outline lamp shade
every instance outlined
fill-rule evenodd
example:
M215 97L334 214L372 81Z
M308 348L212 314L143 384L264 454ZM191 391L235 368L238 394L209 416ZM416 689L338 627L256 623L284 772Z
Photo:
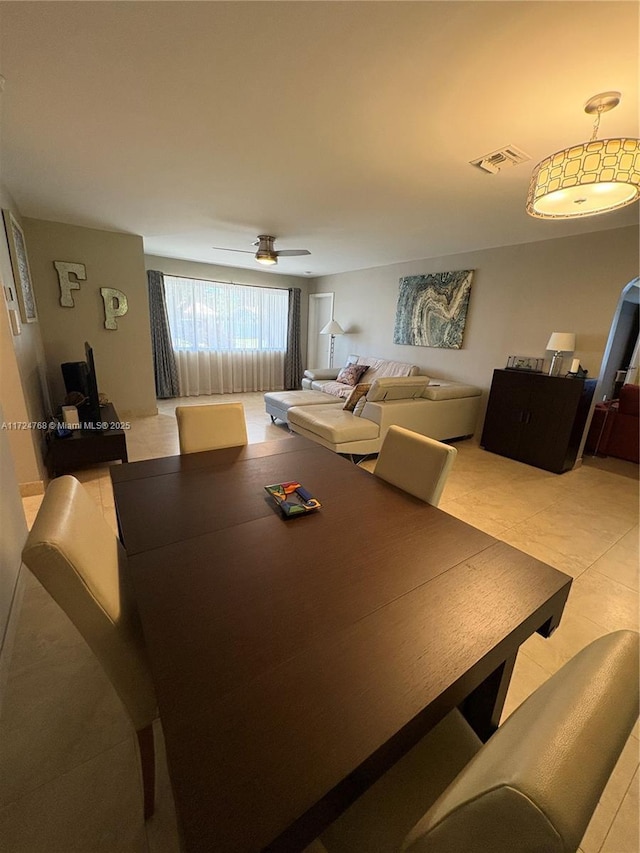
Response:
M615 138L585 142L557 152L543 160L534 170L530 184L527 202L527 213L538 218L576 218L603 213L628 205L640 198L640 140L632 138Z
M547 350L558 352L571 352L575 351L576 341L576 337L575 333L561 332L553 332L550 337L546 347Z
M341 326L333 319L328 323L320 330L320 334L325 335L327 334L332 335L341 335L345 334Z
M576 218L604 213L631 204L640 198L640 139L626 137L597 140L601 115L615 108L622 98L619 91L607 91L591 97L583 108L587 114L596 116L591 140L558 151L541 161L533 172L529 188L526 210L530 215L538 218L557 219Z

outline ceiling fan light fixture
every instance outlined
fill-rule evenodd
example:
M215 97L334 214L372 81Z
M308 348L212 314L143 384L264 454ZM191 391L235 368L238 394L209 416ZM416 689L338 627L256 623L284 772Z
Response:
M626 137L596 140L601 114L614 108L620 101L620 92L605 92L590 99L585 106L585 112L597 115L591 140L556 152L543 160L535 167L530 182L526 207L527 213L536 218L559 219L579 218L611 211L628 205L640 198L640 139Z
M274 248L274 237L270 235L259 235L257 241L253 244L258 247L255 256L256 261L264 265L273 265L277 264L277 254Z
M260 251L256 252L255 258L258 263L265 265L273 265L277 264L277 257L272 253L258 250Z
M247 253L254 255L254 259L259 263L266 266L272 266L277 264L280 256L287 257L306 256L311 254L309 250L305 249L288 249L276 251L274 245L275 237L270 235L259 235L257 239L253 242L253 246L257 247L255 253L252 251L227 247L211 247L218 251Z

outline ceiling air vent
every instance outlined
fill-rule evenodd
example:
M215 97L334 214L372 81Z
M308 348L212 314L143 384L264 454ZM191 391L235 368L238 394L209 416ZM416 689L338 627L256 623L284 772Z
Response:
M470 162L471 165L491 174L496 174L504 169L513 167L532 158L527 154L513 145L509 145L487 154Z

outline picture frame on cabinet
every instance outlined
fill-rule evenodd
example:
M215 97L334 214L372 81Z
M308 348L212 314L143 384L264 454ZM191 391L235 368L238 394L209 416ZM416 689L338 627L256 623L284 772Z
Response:
M513 356L509 356L505 370L519 370L531 372L540 373L543 371L544 359L533 357Z

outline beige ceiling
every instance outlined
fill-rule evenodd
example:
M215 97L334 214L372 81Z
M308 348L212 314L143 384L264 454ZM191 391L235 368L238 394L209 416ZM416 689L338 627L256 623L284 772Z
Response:
M638 135L638 3L632 2L283 2L4 2L0 3L0 71L7 80L2 100L2 179L23 215L143 235L147 253L253 268L253 255L218 251L213 245L249 250L258 232L277 236L276 248L309 248L311 257L280 259L276 272L317 275L616 227L638 222L638 204L610 214L562 223L534 220L524 212L526 192L533 165L549 153L590 137L593 120L582 111L585 100L599 92L617 89L624 94L619 108L603 117L600 136ZM524 150L532 160L494 176L475 170L468 161L509 143Z

